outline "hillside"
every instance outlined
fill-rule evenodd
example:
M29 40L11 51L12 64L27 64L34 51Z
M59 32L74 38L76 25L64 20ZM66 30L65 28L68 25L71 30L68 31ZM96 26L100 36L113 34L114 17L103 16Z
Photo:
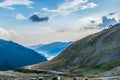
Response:
M45 44L35 45L37 46L33 46L29 47L31 48L37 52L44 55L49 59L50 59L58 55L59 54L65 49L73 43L74 42L52 42L54 43Z
M18 44L11 41L7 41L0 39L0 70L11 70L15 69L28 65L34 64L48 60L45 58L46 57L40 55L36 52L30 49L26 48L21 45Z
M102 76L106 76L104 75L109 76L120 76L120 66L119 66L115 68L113 68L112 70L99 74Z
M112 69L118 66L120 66L120 42L119 44L120 38L120 24L117 24L108 29L106 29L100 32L86 37L82 39L77 41L74 43L69 47L65 50L59 55L53 59L47 62L33 66L32 68L41 69L59 70L64 70L71 71L71 73L75 73L80 72L78 73L89 72L98 73L102 71L107 71Z

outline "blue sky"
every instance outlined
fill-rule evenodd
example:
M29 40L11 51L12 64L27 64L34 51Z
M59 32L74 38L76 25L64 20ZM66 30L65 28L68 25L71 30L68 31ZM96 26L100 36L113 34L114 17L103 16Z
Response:
M104 16L106 16L110 18L115 18L117 22L120 18L120 14L119 10L120 4L119 6L120 0L0 0L0 38L14 41L20 43L24 45L29 45L36 44L53 42L58 41L74 41L84 37L87 35L95 33L102 30L97 26L97 25L101 23L103 15ZM39 19L40 18L49 17L49 19L46 23L46 21L32 22L29 18L33 15L37 15ZM85 30L84 27L94 27L91 29L92 28ZM96 23L92 24L89 22L94 20L95 22ZM109 13L114 13L113 15L109 16Z

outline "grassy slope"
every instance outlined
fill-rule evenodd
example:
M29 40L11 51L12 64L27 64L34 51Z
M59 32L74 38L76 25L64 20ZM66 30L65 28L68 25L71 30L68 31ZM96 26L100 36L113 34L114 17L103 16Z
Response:
M40 69L60 70L63 70L69 73L69 72L74 73L78 75L78 74L83 75L83 74L92 73L94 74L102 72L109 70L118 66L120 66L119 62L120 60L120 42L119 44L120 38L120 29L113 28L111 29L103 30L102 32L95 34L89 36L78 41L77 41L69 47L59 55L55 58L47 62L40 64L34 66L33 68ZM106 62L102 62L101 64L97 65L98 62L103 58L105 58L109 56L113 56L117 55L118 57L119 58L111 59ZM107 58L109 59L111 57Z

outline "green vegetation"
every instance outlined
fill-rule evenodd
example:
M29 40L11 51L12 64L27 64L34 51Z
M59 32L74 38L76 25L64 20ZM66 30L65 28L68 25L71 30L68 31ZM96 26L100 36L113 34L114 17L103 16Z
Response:
M103 71L107 71L112 69L118 66L120 66L120 59L115 59L117 60L111 60L109 61L96 66L93 68Z

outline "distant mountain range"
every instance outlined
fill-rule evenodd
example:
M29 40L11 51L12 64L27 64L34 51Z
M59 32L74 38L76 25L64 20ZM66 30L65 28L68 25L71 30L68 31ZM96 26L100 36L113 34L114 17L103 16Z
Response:
M48 59L50 59L58 55L59 54L65 49L73 43L74 42L52 42L54 43L46 44L42 44L34 46L29 47L36 51L40 53L41 54L45 55Z
M48 60L43 56L34 51L23 46L18 44L11 41L8 41L0 39L0 70L11 70L19 68L24 66L38 63L43 62Z
M84 75L88 74L93 75L91 74L96 74L107 71L114 70L113 68L119 67L120 65L120 24L116 24L111 27L100 32L92 35L90 35L82 39L77 41L70 46L66 49L59 55L51 60L44 63L38 64L33 66L32 68L37 69L57 70L65 71L72 75Z

